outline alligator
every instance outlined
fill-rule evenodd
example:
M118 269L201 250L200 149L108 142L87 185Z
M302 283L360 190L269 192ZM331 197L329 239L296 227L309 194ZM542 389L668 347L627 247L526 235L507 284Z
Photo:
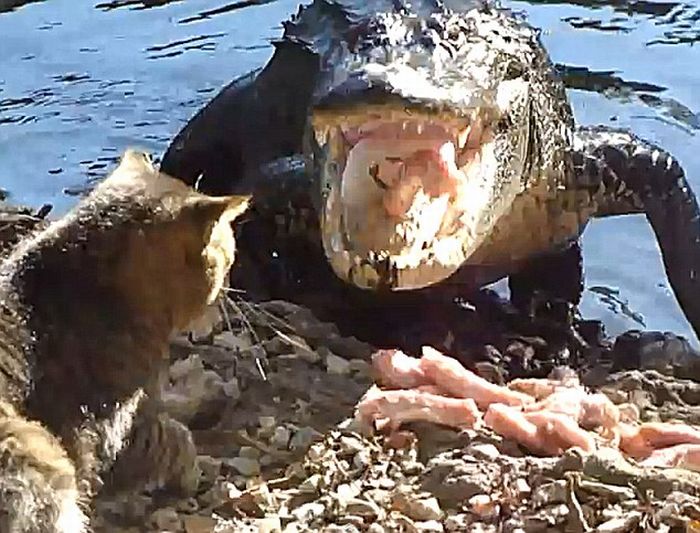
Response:
M700 211L681 164L665 150L625 130L598 126L576 126L564 86L534 28L521 16L500 6L474 0L314 0L286 21L271 58L264 67L233 81L198 112L175 137L161 161L161 171L179 178L209 194L252 193L255 198L250 220L267 216L278 229L257 230L246 239L249 223L240 225L242 251L260 250L253 268L267 270L296 254L300 265L291 276L320 283L312 250L321 250L321 260L341 283L378 296L447 288L465 294L508 276L513 303L524 308L536 293L577 304L583 287L579 238L591 219L626 214L645 214L657 238L669 282L690 324L700 333L700 299L696 298L700 263ZM298 238L293 246L273 232L279 231Z

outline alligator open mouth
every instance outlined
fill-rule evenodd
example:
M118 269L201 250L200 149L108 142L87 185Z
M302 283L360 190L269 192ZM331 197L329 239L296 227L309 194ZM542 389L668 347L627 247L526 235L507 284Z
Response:
M485 113L473 112L470 118L416 114L402 110L354 117L314 116L314 126L317 138L327 147L324 172L328 191L321 220L326 253L336 273L342 278L364 288L416 289L439 282L457 270L482 239L484 211L489 205L491 186L496 170L491 123Z

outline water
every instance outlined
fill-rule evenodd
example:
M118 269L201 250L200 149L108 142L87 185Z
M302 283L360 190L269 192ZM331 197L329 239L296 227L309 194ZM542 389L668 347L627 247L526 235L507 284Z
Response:
M256 1L194 0L114 0L110 1L62 0L38 1L0 0L0 187L8 191L13 202L35 205L52 203L57 214L72 206L76 193L105 173L126 146L136 146L160 155L187 119L231 79L263 64L273 52L268 41L281 33L280 22L298 7L299 0ZM700 193L700 67L700 50L692 44L700 39L700 3L634 0L579 0L559 2L533 0L506 4L526 13L533 24L543 29L544 44L567 77L576 118L580 123L606 123L631 127L635 132L667 148L682 162L695 189ZM583 237L587 288L581 308L585 316L602 318L611 334L638 327L676 331L697 341L670 291L652 232L641 215L592 222Z

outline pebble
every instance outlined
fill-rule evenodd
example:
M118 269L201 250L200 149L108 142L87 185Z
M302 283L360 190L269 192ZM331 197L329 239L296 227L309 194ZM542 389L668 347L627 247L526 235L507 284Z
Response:
M414 496L401 492L396 494L393 503L395 508L413 520L422 521L438 520L442 518L443 512L438 501L435 497L423 498L419 499Z
M346 506L349 501L358 496L361 492L361 487L359 483L355 482L353 483L347 483L339 485L336 490L337 494L337 499L341 506Z
M364 498L352 498L347 502L346 511L349 513L373 520L384 516L384 513L380 507L372 500Z
M371 453L367 449L358 451L354 456L352 463L354 467L360 470L363 470L368 467L371 463Z
M250 348L250 343L241 335L237 335L230 331L225 331L215 337L214 344L232 351L243 350Z
M265 517L254 521L254 525L258 528L255 530L259 533L281 533L282 529L281 522L279 517Z
M444 521L444 526L447 531L451 532L468 531L471 520L468 514L463 513L459 513L448 516Z
M150 519L151 524L152 524L161 531L176 532L182 531L182 522L176 510L169 507L158 509L151 514Z
M277 426L275 429L270 442L275 448L280 449L286 450L289 444L291 436L291 432L287 427L283 426Z
M261 416L257 419L262 432L271 433L277 425L276 420L274 416Z
M187 533L210 533L215 530L217 524L217 520L208 516L191 515L183 517L184 528Z
M189 497L191 498L184 499L177 502L176 507L177 511L183 513L194 513L199 510L199 505L197 501L194 497Z
M348 362L350 371L360 376L366 377L370 377L373 371L372 367L367 361L360 359L352 359Z
M353 337L342 337L338 335L333 335L325 338L323 343L330 351L340 356L346 360L354 359L369 360L374 350L372 346Z
M471 497L468 501L468 503L473 513L483 519L491 518L497 515L499 511L499 506L496 500L493 500L488 494L478 494Z
M323 480L321 474L313 474L304 480L299 486L299 491L306 493L318 493L320 487Z
M595 531L598 533L625 533L637 530L638 525L641 520L641 513L637 512L631 512L622 517L611 519L598 526Z
M207 455L197 456L197 467L200 469L202 478L205 482L213 482L220 474L222 463L221 459L215 458Z
M239 457L258 460L261 455L261 451L255 447L247 446L242 446L239 451Z
M292 437L289 444L289 448L293 451L302 450L307 448L317 439L322 438L322 435L317 431L311 427L302 427L297 430Z
M359 438L352 436L344 435L340 435L338 442L340 449L340 453L344 455L352 455L362 450L366 447Z
M328 352L325 356L325 363L328 374L339 375L346 375L350 374L350 365L349 361L332 353L333 352Z
M475 458L480 459L488 460L492 461L496 459L501 455L498 449L492 444L489 443L485 444L475 444L469 447L469 451Z
M319 517L323 516L326 510L324 505L318 502L310 502L300 506L292 511L292 515L299 521L307 522Z
M237 378L234 377L229 380L223 383L222 388L224 395L233 400L238 400L241 396L241 392L239 383Z
M441 522L437 520L431 520L427 521L418 521L413 524L418 532L433 533L440 533L444 531L444 528Z
M543 484L534 492L532 499L535 507L542 507L542 506L565 502L567 499L567 484L565 480L558 480L548 483Z
M531 488L527 482L524 478L517 478L514 483L515 489L519 495L526 495L531 492Z
M260 464L256 459L238 456L227 461L227 464L233 468L243 476L248 477L256 475L260 473Z

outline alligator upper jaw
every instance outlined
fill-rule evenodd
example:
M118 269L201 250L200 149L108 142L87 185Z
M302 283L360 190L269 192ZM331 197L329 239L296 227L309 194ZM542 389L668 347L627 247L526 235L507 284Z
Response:
M487 114L476 110L467 117L427 114L397 110L360 115L331 115L321 112L312 118L318 145L325 147L323 179L327 194L322 208L321 223L325 252L336 274L341 278L361 288L402 290L422 288L441 281L456 271L479 245L494 222L489 215L491 180L495 175L495 162L490 121Z

